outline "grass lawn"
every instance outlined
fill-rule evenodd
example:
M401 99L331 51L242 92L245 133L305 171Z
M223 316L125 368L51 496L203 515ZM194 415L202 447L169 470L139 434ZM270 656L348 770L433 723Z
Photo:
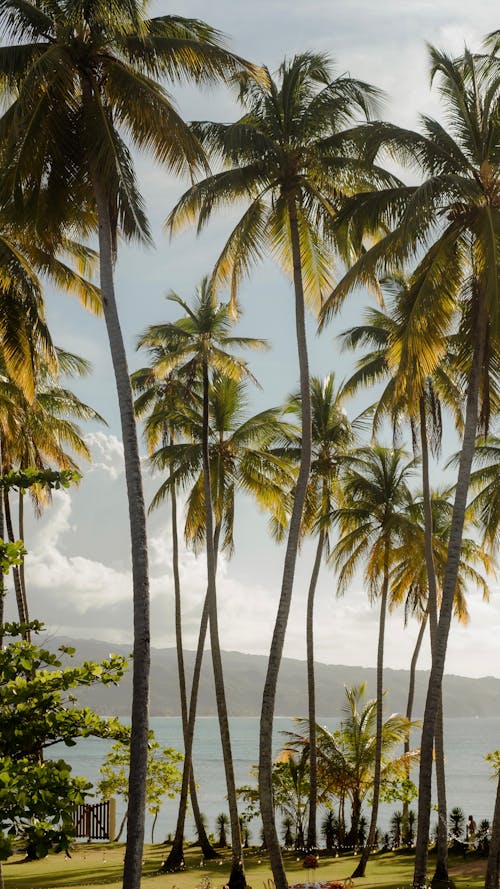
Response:
M71 889L87 886L120 889L125 845L112 843L88 844L76 844L71 858L66 859L63 855L51 855L42 861L26 862L14 857L2 865L6 889ZM194 889L198 887L209 889L206 879L210 880L211 889L223 886L229 874L229 862L226 856L217 861L208 862L202 868L198 849L189 849L186 854L186 871L173 874L158 874L158 870L168 850L165 845L145 846L143 886L147 889ZM411 886L413 855L405 853L384 853L372 857L368 864L366 878L355 880L355 889L400 889ZM295 855L287 854L285 858L287 873L291 883L302 882L309 878L323 881L347 878L353 872L355 861L353 856L337 858L321 856L319 869L313 874L307 873ZM469 856L450 855L449 871L457 889L480 889L484 885L485 859ZM271 878L271 872L267 861L260 850L250 850L245 859L247 880L252 889L272 889L267 881ZM434 862L430 857L430 872Z

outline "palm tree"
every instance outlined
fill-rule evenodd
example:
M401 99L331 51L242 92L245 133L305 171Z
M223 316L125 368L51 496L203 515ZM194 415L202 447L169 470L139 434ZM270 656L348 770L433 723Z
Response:
M468 363L465 420L447 568L443 584L441 611L425 708L421 757L417 845L414 879L415 889L425 886L431 792L432 751L451 617L470 473L479 416L479 395L487 396L488 381L486 356L499 333L498 234L500 207L498 175L500 137L498 109L500 85L499 60L495 55L475 57L467 49L460 58L452 58L430 47L432 79L439 78L439 88L445 102L446 127L427 117L422 118L422 134L385 124L375 124L367 143L369 155L375 157L380 146L415 162L423 173L422 184L366 194L345 208L345 213L356 232L361 227L379 230L383 222L392 230L357 261L325 304L325 315L335 308L357 280L372 281L399 263L420 255L412 287L413 307L402 342L395 344L401 379L412 383L414 403L446 350L446 337L453 323L460 332L463 352L472 356Z
M309 749L305 745L300 752L296 753L287 747L280 752L273 766L274 803L276 808L280 810L285 817L285 821L290 817L294 831L293 845L297 851L303 851L305 847L305 829L309 795ZM290 839L288 830L286 840Z
M457 377L457 358L449 342L446 354L432 376L425 380L416 405L402 386L392 354L395 344L404 336L413 305L411 290L411 280L400 273L386 277L380 283L381 290L388 303L388 311L369 309L365 315L364 323L345 331L342 335L345 347L354 348L361 344L370 346L370 351L358 360L355 372L345 385L345 391L353 395L360 386L389 379L373 412L373 429L377 431L384 416L390 416L395 440L400 434L401 423L409 419L414 449L420 445L425 526L423 561L428 579L426 609L429 618L432 646L436 638L438 615L436 575L432 543L433 536L429 468L429 449L436 457L440 451L442 431L441 402L445 402L453 411L457 428L461 429L463 425L461 409L463 398ZM436 874L441 879L447 879L448 843L443 718L441 701L435 732L435 756L439 811ZM426 619L421 626L411 665L408 707L410 711L413 694L413 675L425 627ZM408 806L404 806L405 819Z
M365 701L366 683L351 688L345 688L346 702L344 709L345 715L338 730L331 732L324 726L317 725L317 752L319 773L324 798L334 795L339 799L338 822L341 841L356 847L359 831L362 806L366 796L374 789L376 756L377 700ZM415 758L415 754L394 758L392 749L409 734L412 723L406 718L398 714L393 714L383 722L382 731L383 763L381 773L386 780L403 774L408 758ZM294 749L309 752L310 740L310 728L307 720L298 720L299 724L308 734L290 733L288 746ZM345 800L350 802L351 826L346 838L345 819Z
M219 834L218 847L223 848L227 846L227 840L226 829L229 823L229 818L225 812L221 812L216 819L216 824Z
M487 754L486 759L492 766L494 771L494 776L497 780L497 786L490 834L488 860L485 877L485 889L497 889L499 882L500 840L500 766L498 755L498 751Z
M328 556L330 549L329 523L334 505L339 472L354 441L354 432L343 408L343 397L335 387L335 376L331 374L323 380L316 377L311 377L312 441L312 457L302 525L302 534L315 534L317 538L316 552L308 591L306 633L307 655L308 716L311 735L309 760L310 778L309 815L306 847L313 851L317 846L317 800L316 719L314 660L314 600L322 559ZM300 394L290 398L287 408L300 418L301 412ZM291 442L291 451L300 460L301 443L299 439ZM277 525L277 537L281 536L282 529Z
M230 282L233 303L242 278L267 249L271 251L293 280L302 409L302 454L286 548L281 591L263 695L259 760L261 807L265 837L277 889L288 886L272 809L272 727L276 688L292 594L295 563L311 457L311 419L308 360L305 326L305 302L318 309L323 295L329 289L331 256L331 224L340 194L354 190L362 182L389 181L388 175L358 161L353 140L342 132L357 114L368 115L376 102L377 90L345 75L332 79L329 61L324 55L303 52L280 66L277 81L269 74L265 83L245 74L238 79L243 116L231 125L199 121L192 129L216 160L221 160L228 168L210 176L188 190L170 214L168 223L171 233L196 219L201 230L215 210L242 200L248 205L221 252L213 274L214 286ZM344 242L344 254L349 252Z
M333 511L332 517L339 527L340 537L332 552L332 558L339 571L339 589L343 590L361 561L365 559L365 573L370 599L380 598L380 611L377 665L377 721L376 752L372 812L368 840L353 876L364 876L367 861L375 840L382 763L383 685L383 663L386 610L390 591L390 572L395 548L399 543L407 523L407 507L411 499L407 481L414 470L414 463L407 461L405 453L398 449L389 449L377 445L351 453L349 466L342 479L342 505Z
M474 455L474 462L477 467L471 474L471 486L474 496L469 505L470 511L475 515L483 533L484 542L491 552L495 552L499 540L500 528L500 438L494 434L477 442Z
M217 550L231 555L234 549L234 533L235 495L238 489L252 495L261 508L271 513L275 522L283 524L285 511L284 499L295 478L294 462L289 453L279 445L290 436L292 427L281 418L282 408L271 408L249 416L246 383L215 372L210 380L209 395L209 452L215 527L219 529ZM205 511L202 457L203 419L200 409L195 404L190 408L184 407L169 416L186 430L186 440L159 446L151 456L152 466L163 471L170 468L170 473L153 498L152 507L160 506L173 482L189 488L186 510L185 538L197 551L205 545ZM166 416L157 415L155 423L163 423Z
M135 888L140 882L144 825L149 688L149 593L145 515L135 419L126 356L116 305L113 275L118 226L127 239L151 240L125 134L137 148L150 150L159 161L178 174L205 166L200 145L174 109L170 97L154 78L207 82L234 73L243 63L220 46L220 35L202 22L170 15L146 19L147 2L132 0L126 3L104 0L87 3L80 0L0 0L4 36L19 43L1 48L0 79L13 98L0 123L0 131L7 193L17 195L22 186L36 196L40 181L47 184L48 199L42 209L58 213L63 224L70 204L83 197L95 213L98 225L101 293L120 406L131 529L134 609L134 669L130 779L130 819L123 881Z
M409 523L404 532L401 546L395 550L391 581L391 609L405 602L405 622L409 612L418 613L421 623L411 663L407 710L406 715L411 720L414 692L416 663L429 613L430 585L425 555L427 524L424 497L415 499L409 506L408 513ZM487 574L492 572L492 562L487 553L473 537L464 536L462 540L460 565L455 592L454 613L458 621L465 626L469 619L466 597L467 588L474 585L481 589L484 601L489 599L489 587L479 568ZM437 597L436 608L439 614L441 584L445 569L452 512L452 506L448 498L449 492L433 491L431 495L432 523L432 547ZM446 795L444 786L444 753L441 731L436 733L436 760L440 758L442 768L436 761L436 774L438 793L438 816L440 820L446 816ZM435 879L442 879L447 871L447 821L443 830L439 831ZM404 833L408 822L408 803L403 806ZM445 836L445 853L442 852L441 833ZM405 752L409 751L409 740L405 744Z
M149 327L148 339L151 344L154 337L169 338L173 346L157 364L157 373L168 373L176 369L188 381L202 380L202 448L204 525L207 566L207 592L205 613L209 621L213 669L227 787L232 839L232 866L229 885L234 889L245 885L242 848L237 807L232 757L218 629L216 582L216 560L214 544L214 525L209 440L210 375L213 371L236 380L252 376L244 360L235 357L225 350L232 347L263 348L266 344L261 340L232 336L230 332L233 321L228 304L217 304L214 292L205 277L196 295L193 309L177 294L171 293L169 298L183 308L186 315L174 323ZM190 731L194 731L194 708L190 707ZM192 750L188 748L185 755L190 760Z
M243 383L217 374L212 379L209 392L210 440L209 444L212 492L215 516L214 541L215 561L220 548L230 554L233 549L233 526L235 510L235 492L239 489L252 494L263 508L281 512L285 493L293 482L293 472L288 460L270 451L270 446L285 435L289 427L279 419L279 411L271 409L250 417L246 415L247 402ZM169 441L153 450L151 461L155 468L170 473L153 498L152 507L158 507L168 494L174 503L176 486L190 487L185 528L186 541L197 549L205 543L205 512L202 458L203 419L195 400L191 408L186 403L186 390L181 378L176 377L177 388L173 396L181 395L184 404L165 404L156 406L147 420L147 428L150 445L157 443L160 432L172 424L185 430L185 441L173 441L169 432ZM165 865L167 870L177 867L182 857L182 843L188 793L181 792L177 827L173 845ZM141 345L151 344L156 364L163 358L162 340L168 340L169 332L155 330L142 335ZM191 707L195 713L201 660L205 639L206 623L202 622L198 646L200 657L196 657L192 684ZM190 791L193 799L193 777L191 768ZM173 529L177 525L172 517Z
M144 435L151 458L160 443L173 445L185 424L185 419L181 415L181 410L198 396L192 387L188 390L182 379L173 372L165 376L155 374L155 364L164 357L166 346L155 337L149 348L151 365L134 373L131 378L134 391L139 393L135 403L136 416L145 418ZM188 706L182 636L182 614L179 561L177 486L172 482L164 492L170 496L172 539L172 565L174 585L176 648L183 735L185 748L188 729ZM183 847L184 825L188 796L188 783L198 839L204 858L209 859L218 856L209 841L199 807L195 779L191 762L186 765L186 756L183 769L187 769L185 783L181 787L179 807L179 821L181 825L177 830L165 867L169 871L182 865L184 861ZM146 334L140 342L146 346L147 339ZM196 675L193 680L193 687L197 687ZM170 469L172 474L174 465L171 461Z
M81 401L68 389L60 386L58 377L52 369L52 364L43 364L38 360L35 375L35 387L32 400L28 400L18 384L8 375L6 366L0 360L0 439L1 447L0 474L15 470L35 469L41 471L55 466L60 470L79 471L73 456L65 448L70 448L74 455L89 460L90 454L77 421L90 420L105 422L99 414ZM8 538L12 542L16 539L24 540L24 491L19 487L19 535L15 535L11 512L9 489L4 487L2 512L5 516ZM80 357L56 348L54 354L61 375L82 375L89 372L91 366ZM24 558L19 565L12 568L20 623L27 625L29 620L28 603L24 578ZM30 488L31 496L37 515L50 497L50 488L39 484ZM29 630L27 626L23 633L29 640Z
M98 288L84 277L92 273L95 267L96 253L91 249L62 234L57 243L51 243L37 229L26 208L20 211L4 200L0 209L0 350L4 367L9 376L14 379L27 400L32 401L35 391L36 371L42 361L56 374L58 367L57 355L47 326L43 296L42 279L48 280L58 288L77 295L85 306L99 312L101 304ZM81 219L85 221L85 210L81 209Z

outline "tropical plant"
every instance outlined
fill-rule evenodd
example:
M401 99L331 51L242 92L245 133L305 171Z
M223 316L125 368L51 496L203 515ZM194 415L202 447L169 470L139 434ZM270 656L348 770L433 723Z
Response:
M474 495L468 507L476 517L482 530L484 542L493 554L496 550L500 535L500 437L492 435L475 443L474 464L478 467L471 473L471 488Z
M176 174L203 168L206 161L198 141L178 115L170 98L155 78L209 82L239 70L243 62L221 47L221 35L202 22L176 16L146 17L147 3L137 0L124 3L95 0L90 4L75 0L0 0L4 39L18 42L1 48L0 81L9 105L0 123L3 164L3 194L17 198L25 191L32 210L52 232L75 219L75 206L89 207L98 225L101 294L118 393L123 438L132 544L134 612L134 670L130 786L131 812L123 881L130 887L139 887L143 846L149 691L149 593L145 515L135 420L125 350L118 318L113 277L118 227L125 238L149 242L150 235L126 137L136 148L146 149ZM44 184L42 207L37 202Z
M430 47L431 79L437 80L445 104L446 126L428 117L423 117L421 134L382 123L373 125L368 140L370 157L375 157L380 147L417 164L424 177L418 185L381 190L352 200L344 209L346 219L356 229L379 231L384 223L391 230L353 266L325 304L325 316L333 310L359 280L372 282L405 261L418 257L411 290L413 304L403 338L394 344L393 351L406 392L417 402L425 382L446 352L446 339L452 328L459 331L466 398L465 420L447 567L443 584L441 611L424 715L414 887L420 889L425 885L430 812L433 743L441 690L471 466L478 422L488 420L487 410L481 419L479 411L480 395L486 407L489 381L487 355L495 351L499 333L499 227L500 203L498 190L500 78L497 55L474 57L467 48L462 56L456 59Z
M409 524L403 535L403 541L394 554L391 584L391 609L404 601L406 618L412 612L420 616L421 623L411 663L407 710L406 715L411 720L414 692L416 663L430 608L430 588L428 564L425 556L427 529L425 498L417 496L409 506L408 513ZM475 529L473 524L468 520L461 546L460 566L455 592L454 615L460 623L466 624L469 619L466 596L468 587L475 586L480 589L486 602L489 597L489 589L483 571L486 575L492 571L492 560L474 538ZM431 497L432 556L433 574L436 584L436 610L439 615L441 584L445 569L452 514L449 492L433 491ZM447 871L447 853L448 839L444 766L444 752L442 732L437 730L435 739L436 755L436 775L438 791L438 838L436 862L436 874L444 875ZM403 833L407 830L409 800L403 807L404 822ZM409 741L405 741L405 751L409 750ZM442 729L440 717L437 725Z
M290 749L286 749L281 752L273 766L273 789L275 806L284 816L292 819L295 849L300 850L306 849L305 832L309 795L309 761L308 751L305 747L299 754L295 754Z
M98 288L86 278L94 271L97 256L92 249L64 235L54 240L49 234L50 223L44 219L44 228L38 227L28 199L22 207L7 194L0 201L0 290L1 296L0 321L0 352L9 376L14 379L26 398L30 401L34 395L36 370L41 363L48 365L54 373L57 369L57 358L45 316L43 281L49 282L64 291L76 294L88 308L98 312L101 303ZM80 207L79 218L85 228L85 209ZM41 203L44 199L45 191L42 186L38 196ZM5 82L0 88L0 92L4 92Z
M427 578L425 618L421 626L412 660L407 715L411 719L412 683L419 650L428 615L432 647L435 642L438 618L438 593L432 543L433 536L429 465L429 450L436 458L440 452L442 433L442 403L452 410L458 430L463 428L462 406L463 401L456 356L450 341L440 364L434 369L432 377L427 377L416 402L400 378L398 365L394 363L394 345L404 336L413 308L412 279L395 273L379 282L387 307L386 311L371 309L366 312L364 323L348 330L342 336L346 346L353 348L362 343L372 348L358 361L356 373L345 383L345 390L352 395L360 386L388 379L378 403L373 410L373 428L376 433L384 416L390 417L393 428L393 437L397 439L403 421L409 422L415 451L420 451L421 461L424 516L424 548L421 555ZM436 878L446 880L448 847L443 719L441 701L435 731L435 759L438 800L438 837L436 861ZM403 808L405 823L408 815L408 803ZM410 390L414 383L409 379Z
M476 837L477 850L484 855L488 855L489 851L489 840L491 825L489 819L481 819L478 826Z
M465 815L463 811L460 807L455 807L450 811L449 818L449 826L450 834L453 839L458 840L462 837L465 825Z
M332 552L332 558L339 571L339 591L344 590L361 561L365 561L365 576L371 601L380 598L379 635L377 657L377 729L372 811L368 840L354 874L358 876L364 874L369 854L374 842L379 801L382 760L383 692L383 665L386 612L390 594L390 572L396 546L400 543L408 522L407 510L412 498L407 483L415 468L402 450L385 448L376 445L352 453L342 480L342 504L331 514L339 528L340 537Z
M228 846L227 839L226 829L229 824L229 820L228 816L224 811L217 816L216 821L216 828L218 831L219 837L217 845L221 848Z
M216 579L216 553L214 543L214 525L209 440L210 375L215 372L235 380L252 376L244 360L231 354L227 349L232 347L261 348L266 345L262 340L233 336L230 331L235 320L226 304L217 304L213 290L205 278L196 294L193 309L177 294L171 294L169 298L184 309L185 315L175 323L159 325L148 330L148 338L151 345L155 335L168 339L171 346L157 365L157 373L169 373L174 370L190 381L201 381L202 393L202 412L201 445L203 476L203 503L207 568L207 595L203 611L200 637L206 630L206 621L208 617L219 721L228 795L232 842L232 864L229 885L233 889L245 884L242 849L236 797L234 776L218 627ZM188 733L185 755L190 764L195 714L195 698L190 707ZM200 664L203 645L198 644Z
M194 386L189 387L173 372L166 374L156 374L156 364L163 358L165 351L173 348L173 342L162 342L156 334L147 346L152 366L143 368L133 374L131 379L134 391L138 394L135 403L136 415L145 419L144 436L151 456L161 443L173 445L182 432L181 411L196 398ZM177 485L173 483L164 491L170 495L172 540L172 563L174 587L176 651L184 744L185 748L188 729L188 706L182 634L182 615L179 560ZM165 865L170 871L184 862L183 849L184 825L188 799L188 787L198 839L204 858L210 859L218 856L207 835L201 815L192 763L185 761L186 780L181 789L179 804L178 827ZM198 681L196 668L193 677L192 689L196 689ZM146 346L146 334L142 340L142 345ZM169 467L172 475L173 467L172 462Z
M335 848L338 836L338 822L333 812L330 808L324 817L321 823L321 833L324 835L326 851L331 853Z
M0 474L3 476L12 471L22 472L31 468L39 472L53 468L73 471L74 481L79 477L75 457L90 459L90 453L78 421L87 420L105 422L102 417L67 388L60 385L60 376L84 375L90 371L90 365L80 357L55 348L54 355L57 362L57 375L54 368L37 360L33 397L29 400L17 383L8 373L7 368L0 358ZM12 570L20 623L28 626L29 613L23 561ZM35 513L39 515L44 505L51 500L51 487L41 481L30 486L29 490ZM12 543L16 538L11 512L9 485L3 488L3 503L1 509L4 516L8 538ZM18 538L25 541L24 517L25 487L18 486Z
M182 754L172 748L162 748L159 742L155 740L154 732L150 730L148 749L148 767L146 789L147 808L150 814L154 816L151 831L151 843L154 844L154 830L164 797L174 799L180 789L181 773L176 764L182 760ZM130 749L127 743L120 741L113 745L108 752L100 769L100 778L97 784L97 790L104 800L108 800L117 795L121 797L125 804L125 812L114 842L119 841L128 817L128 776L130 761Z
M400 809L393 812L390 820L391 832L393 847L400 848L402 841L403 813Z
M291 849L294 847L295 841L292 831L294 824L293 819L288 815L282 819L282 838L285 849Z
M358 113L368 114L375 104L378 92L366 84L344 75L333 79L328 58L322 55L304 52L281 64L276 81L269 73L266 83L246 74L238 78L243 116L231 125L199 121L192 129L213 157L224 162L227 168L204 179L187 191L170 214L167 224L172 232L197 219L199 231L207 222L214 210L243 199L248 205L218 258L213 275L214 287L230 281L233 302L241 279L266 250L270 250L293 280L302 408L302 454L284 562L282 586L264 691L261 720L260 763L261 811L276 889L284 889L287 885L272 808L272 727L277 681L292 594L294 571L311 456L311 421L308 362L305 323L305 302L317 308L330 285L331 223L341 194L374 180L387 182L390 177L358 161L353 140L342 132Z
M70 694L76 687L97 684L117 684L127 664L119 655L112 655L100 664L89 662L80 665L64 664L65 656L72 656L75 650L62 645L57 653L21 638L23 626L15 623L2 625L2 635L9 640L0 651L0 768L3 775L0 792L0 882L2 882L1 862L11 854L13 841L16 837L23 840L29 858L43 857L52 848L56 851L67 850L74 835L74 806L83 802L90 785L85 778L71 776L71 767L63 760L44 759L43 751L57 743L74 744L78 737L125 738L128 730L115 719L103 719L88 708L75 707ZM30 623L31 632L38 633L44 628L37 620ZM4 572L9 564L3 564Z
M312 448L310 474L306 494L302 524L301 535L315 535L317 539L316 552L309 585L307 601L306 634L308 700L308 715L310 730L310 753L309 757L310 785L309 814L307 834L307 849L314 850L317 845L316 813L318 792L317 786L316 745L315 731L316 719L314 661L314 603L317 583L322 562L330 553L330 530L331 514L334 507L339 473L354 442L354 431L343 408L343 396L335 386L335 377L332 373L322 380L316 377L311 377ZM301 444L300 437L296 434L285 452L300 462ZM300 394L295 394L288 402L286 410L301 417L301 405ZM276 536L281 537L283 528L275 522Z
M332 732L323 726L317 725L317 752L319 779L324 800L334 796L338 798L338 831L340 844L352 847L357 846L362 806L368 794L373 792L376 761L376 742L377 704L376 700L365 701L366 685L361 685L345 689L346 705L339 729ZM405 717L395 713L383 722L382 733L383 762L381 772L384 782L403 776L408 756L393 757L394 747L403 740L412 725ZM303 732L290 734L288 745L293 749L307 753L309 747L308 720L298 720ZM351 820L350 831L346 832L345 817L346 801L350 805Z

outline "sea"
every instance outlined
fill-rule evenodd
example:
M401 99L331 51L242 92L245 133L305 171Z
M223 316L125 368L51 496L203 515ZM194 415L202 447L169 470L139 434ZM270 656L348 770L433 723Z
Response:
M487 753L500 748L500 717L482 718L466 718L458 717L445 720L446 783L448 811L455 807L461 807L467 817L471 813L477 823L486 818L491 821L497 784L485 759ZM216 818L222 812L228 813L224 772L217 717L202 717L197 719L194 749L194 768L198 791L200 808L206 820L207 832L216 834ZM258 760L259 719L255 717L230 718L231 738L236 784L240 786L256 783L254 768ZM79 739L75 747L56 745L50 749L50 758L63 758L71 765L73 774L85 776L94 786L99 779L99 772L111 742L93 738ZM151 727L162 747L171 747L183 751L181 718L157 717L151 719ZM154 842L162 842L176 831L177 800L165 800L155 825ZM294 731L296 727L292 718L280 717L274 720L274 755L278 755L286 741L286 732ZM378 823L382 832L388 831L392 812L401 807L397 802L381 806ZM260 824L256 819L250 822L250 843L260 844ZM186 825L186 839L195 838L194 824L189 815ZM340 720L331 719L319 721L331 730L338 727ZM146 843L151 841L152 819L148 814L146 826ZM124 804L117 798L117 825L124 813ZM413 732L412 746L418 746L418 732ZM418 782L418 769L412 779ZM87 802L99 801L97 796ZM364 814L370 817L368 806Z

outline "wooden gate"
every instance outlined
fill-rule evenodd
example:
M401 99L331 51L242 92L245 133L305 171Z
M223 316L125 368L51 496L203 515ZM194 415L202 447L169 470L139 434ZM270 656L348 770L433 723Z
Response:
M116 831L116 802L113 798L112 800L104 802L92 804L82 804L78 805L74 813L73 820L76 833L76 838L86 838L88 841L93 840L112 840Z

